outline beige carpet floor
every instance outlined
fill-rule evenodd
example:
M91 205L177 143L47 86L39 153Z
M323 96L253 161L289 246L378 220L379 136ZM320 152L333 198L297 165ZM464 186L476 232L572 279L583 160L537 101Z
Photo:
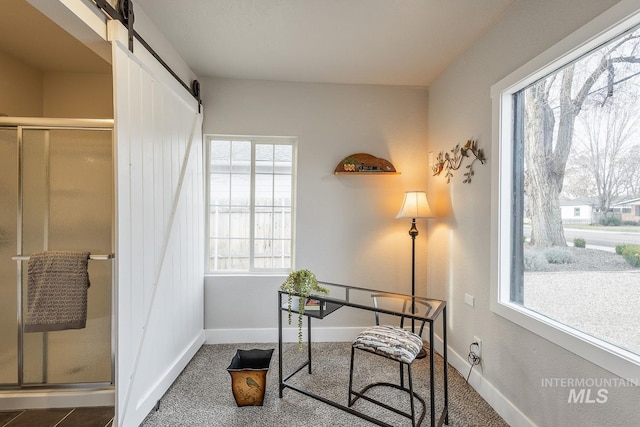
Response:
M157 411L152 411L142 425L147 426L223 426L227 427L254 426L343 426L348 427L371 426L372 423L286 388L283 398L278 398L278 361L277 344L204 345L161 400ZM292 381L341 404L346 404L348 392L348 380L350 353L350 343L314 343L312 347L313 375L308 375L306 369L296 375ZM237 406L231 391L231 378L226 369L237 349L249 349L253 348L275 349L271 362L263 406ZM449 367L449 426L500 427L508 425L465 381L455 369ZM399 377L398 363L363 352L357 352L354 379L354 387L359 388L369 381L382 381L397 382ZM355 404L354 408L394 426L409 426L411 421L361 399ZM429 425L428 362L426 358L414 362L415 390L426 399L427 405L427 414L422 426ZM393 406L408 409L408 394L389 388L378 388L371 393ZM291 371L304 360L306 353L298 353L297 344L286 344L283 352L285 373ZM438 356L436 362L436 414L441 413L443 406L442 382L443 378L442 359Z

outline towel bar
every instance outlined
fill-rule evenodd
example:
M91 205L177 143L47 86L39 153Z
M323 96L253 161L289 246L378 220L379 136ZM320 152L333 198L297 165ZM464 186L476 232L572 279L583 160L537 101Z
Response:
M112 253L110 254L91 254L89 257L90 260L108 260L113 258L116 256ZM15 261L27 261L31 258L30 257L29 255L15 255L17 256L12 256L11 259Z

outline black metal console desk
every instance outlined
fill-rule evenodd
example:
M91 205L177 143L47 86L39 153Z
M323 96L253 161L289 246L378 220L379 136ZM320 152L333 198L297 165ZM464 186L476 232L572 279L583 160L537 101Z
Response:
M304 314L307 318L307 360L292 372L285 377L283 373L283 314L287 315L288 292L278 291L279 369L279 397L282 398L284 390L288 388L350 413L378 425L385 426L389 425L345 405L331 400L289 382L292 377L308 367L308 374L312 374L311 347L312 318L321 319L329 315L342 307L352 307L358 309L377 312L383 315L402 316L406 319L412 319L419 323L424 321L429 330L429 346L428 357L429 361L430 411L430 423L432 427L448 424L448 392L446 318L446 301L440 300L415 297L416 302L428 302L429 308L427 312L411 314L403 311L402 307L382 305L378 302L376 308L372 295L386 295L404 298L411 301L412 297L408 295L402 295L376 290L322 282L318 282L324 287L328 288L330 292L328 296L313 296L322 301L320 308L313 310L305 310ZM435 398L434 323L439 316L442 320L443 330L443 361L444 365L443 390L444 407L436 423ZM295 300L291 311L297 316ZM345 388L345 401L348 394Z

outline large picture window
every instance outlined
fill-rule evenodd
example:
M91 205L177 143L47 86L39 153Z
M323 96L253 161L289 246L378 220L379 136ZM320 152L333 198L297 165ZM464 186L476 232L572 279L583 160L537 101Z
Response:
M640 198L640 103L640 20L636 14L603 31L576 48L569 39L552 50L544 67L528 65L492 88L494 103L494 124L498 137L494 145L501 158L493 171L496 184L495 224L497 236L493 257L494 263L492 309L505 317L622 376L626 376L640 365L640 336L635 332L640 321L640 312L635 306L640 297L640 219L622 213L621 206Z
M245 137L211 136L207 138L209 158L209 179L208 194L209 206L208 225L209 229L208 268L210 272L261 272L290 270L293 264L294 220L294 187L296 148L295 138Z

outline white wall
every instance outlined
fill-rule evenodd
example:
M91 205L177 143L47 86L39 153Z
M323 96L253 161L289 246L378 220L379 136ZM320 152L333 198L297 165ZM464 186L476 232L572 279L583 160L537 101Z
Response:
M26 116L37 117L42 116L42 93L43 91L42 72L29 65L26 64L5 53L0 51L0 92L2 95L0 98L0 113L15 117L20 116Z
M428 91L424 88L292 83L222 79L202 79L203 99L207 108L203 130L205 134L282 135L299 137L297 191L296 269L307 268L315 272L320 280L377 288L392 289L406 293L410 292L411 241L408 232L410 220L395 220L406 190L424 190L428 172L426 143ZM209 342L277 341L276 290L284 277L246 277L210 276L205 278L205 326ZM388 176L335 176L332 171L345 156L363 151L390 160L401 174ZM419 221L420 234L417 240L417 293L425 294L427 221ZM372 321L348 312L326 318L321 326L364 325ZM238 316L238 307L242 307L242 316Z
M479 371L483 377L472 376L472 383L495 408L513 425L557 426L562 425L598 426L607 425L626 426L637 425L639 391L637 387L609 389L609 398L606 404L568 404L568 388L542 388L542 379L551 377L572 378L612 378L612 374L502 318L490 311L490 259L491 165L495 158L491 150L492 132L490 86L617 2L598 0L522 0L516 2L503 19L451 65L429 88L429 145L435 151L451 148L453 144L470 136L478 137L480 146L487 150L488 166L477 166L475 179L470 185L462 184L458 175L449 186L439 177L428 178L429 195L448 200L450 211L448 223L434 228L429 244L429 282L438 284L437 294L449 300L451 350L463 358L452 357L452 363L462 366L474 335L483 339L483 361ZM475 308L464 304L464 293L475 296Z
M0 51L0 91L3 95L0 99L0 112L14 117L113 118L112 74L57 72L39 70L16 59Z
M43 117L92 118L113 118L113 95L112 74L57 72L45 72L43 78Z

